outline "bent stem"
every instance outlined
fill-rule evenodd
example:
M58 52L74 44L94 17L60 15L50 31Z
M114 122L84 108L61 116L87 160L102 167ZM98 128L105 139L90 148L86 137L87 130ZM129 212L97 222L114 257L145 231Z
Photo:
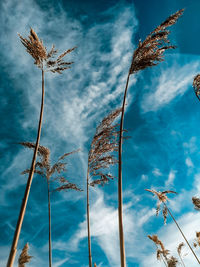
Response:
M90 228L90 222L89 207L89 166L88 164L87 179L87 222L88 238L88 244L89 260L89 267L92 267L92 262L91 247L91 243Z
M118 160L119 158L118 167L118 213L119 225L119 229L120 249L120 253L121 263L121 267L126 267L125 247L124 242L123 223L123 206L122 187L122 144L123 130L123 126L125 109L126 97L128 88L130 73L130 71L129 71L126 84L122 106L121 116L120 125L119 141L118 154Z
M12 267L14 262L17 250L17 247L20 234L23 221L25 213L29 195L30 189L31 186L34 173L36 160L39 144L41 132L42 123L44 104L44 71L42 67L42 95L41 104L40 115L39 119L37 136L36 143L33 155L31 166L24 195L21 206L19 215L15 232L11 248L7 264L7 267Z
M164 203L165 206L168 212L175 223L177 227L182 235L188 246L195 257L198 263L199 265L200 263L200 262L194 251L190 245L187 239L181 229L177 222L170 211L166 204Z
M49 184L49 180L47 180L48 190L48 208L49 224L49 267L53 266L52 265L52 253L51 238L51 211L50 196L50 191Z

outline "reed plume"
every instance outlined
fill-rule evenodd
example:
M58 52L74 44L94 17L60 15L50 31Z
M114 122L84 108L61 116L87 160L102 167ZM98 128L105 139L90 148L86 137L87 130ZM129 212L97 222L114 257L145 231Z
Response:
M185 240L187 244L197 261L200 265L200 262L198 258L188 241L180 227L178 223L175 219L171 212L167 206L166 203L168 199L169 198L165 195L169 193L173 193L178 194L174 191L168 190L160 192L154 191L156 190L145 189L145 190L150 192L154 194L155 197L156 195L158 199L158 203L156 211L156 215L157 215L160 209L160 205L163 204L165 212L165 214L163 211L164 221L166 221L166 217L168 213L169 213L171 217L175 223L181 234Z
M25 267L25 264L30 262L30 261L32 257L32 255L31 257L28 253L28 249L29 249L28 243L26 243L19 257L18 262L18 267Z
M88 241L89 263L89 267L92 267L91 239L90 234L89 196L89 186L93 187L99 184L103 186L115 177L108 171L109 166L116 164L118 161L113 152L116 152L118 149L118 137L119 135L118 124L112 124L121 113L121 108L118 108L110 113L110 114L103 119L97 128L95 134L91 143L90 150L88 154L88 158L87 181L87 219ZM90 178L93 178L93 181L90 181Z
M45 89L44 88L44 72L49 71L60 74L66 69L68 69L73 62L67 62L63 60L64 56L73 51L75 47L71 49L67 50L55 59L55 55L57 54L57 51L53 45L49 53L46 48L43 44L43 41L39 39L39 38L32 28L30 30L30 34L27 38L23 37L19 34L20 41L25 47L27 52L32 56L34 60L34 64L41 70L42 74L42 92L40 112L39 119L36 143L34 150L32 161L25 191L21 206L16 228L11 248L7 264L7 267L12 267L13 265L17 249L17 246L26 209L28 199L34 173L35 165L40 138L41 132L43 114Z
M153 236L148 235L148 238L153 241L157 249L157 260L162 260L165 265L165 266L172 267L176 267L178 262L178 261L174 256L170 256L170 251L166 249L165 249L164 245L161 240L159 240L157 235L151 235Z
M193 87L196 95L199 100L200 100L200 74L199 74L195 76L193 82Z
M148 235L148 238L153 241L156 247L157 251L157 260L161 260L162 258L162 260L165 265L166 266L167 266L167 262L168 258L167 258L169 254L169 250L165 249L164 245L161 240L159 240L157 235L151 235L153 236Z
M185 266L182 256L182 248L184 247L184 243L182 242L178 245L177 250L178 254L180 259L183 266L185 267Z
M192 197L192 201L194 205L194 207L196 210L200 210L200 199L197 197Z
M125 249L124 244L123 224L122 207L123 203L122 194L122 145L123 131L124 117L126 101L127 91L128 91L129 79L131 75L139 71L156 65L160 62L164 60L164 51L175 48L175 46L171 45L168 37L170 32L167 28L175 24L180 16L182 15L184 10L181 9L169 17L154 30L149 34L143 42L139 41L138 47L136 49L133 53L131 65L128 74L123 98L122 107L120 126L119 144L118 153L119 162L118 165L118 205L119 227L120 253L121 263L121 267L125 267L126 265Z
M40 156L40 161L36 162L34 172L38 174L42 177L46 179L47 183L48 203L48 209L49 231L49 267L53 266L52 265L52 250L51 229L51 210L50 189L50 182L54 181L58 181L60 185L60 186L53 190L54 191L61 191L65 189L72 189L78 191L83 191L77 187L76 184L73 184L69 182L62 176L57 176L57 172L59 174L62 172L66 172L66 168L67 162L60 162L68 156L75 153L79 151L80 150L71 151L73 152L66 153L59 158L57 162L52 165L51 166L50 155L50 150L46 147L39 145L38 152L39 158ZM35 149L35 144L30 142L22 142L20 144L27 148L34 149ZM30 172L30 171L31 170L27 169L22 172L22 174L26 174ZM56 177L54 180L53 177L56 173Z

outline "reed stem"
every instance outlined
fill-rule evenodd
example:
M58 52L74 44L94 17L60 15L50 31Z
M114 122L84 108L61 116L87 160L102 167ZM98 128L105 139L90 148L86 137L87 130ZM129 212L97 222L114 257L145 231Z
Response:
M43 114L44 104L44 93L45 95L44 88L44 71L42 68L42 93L41 104L40 115L39 119L37 136L36 143L34 150L31 166L24 195L22 202L18 219L14 236L9 256L7 264L7 267L11 267L13 266L17 250L17 247L21 230L22 225L25 213L29 195L32 182L35 168L35 166L39 144L41 132Z
M91 247L91 243L90 228L90 220L89 205L89 166L88 164L87 179L87 222L88 238L88 244L89 260L89 267L92 267L92 260Z
M188 246L195 257L198 263L199 265L200 263L200 262L194 251L190 245L187 239L181 229L177 222L170 211L166 204L164 203L165 206L168 212L175 223L177 227L182 235Z
M49 183L49 179L47 179L48 189L48 208L49 224L49 267L52 267L52 252L51 237L51 211L50 196L50 192Z
M119 233L120 247L120 251L121 267L126 267L125 247L124 242L123 223L123 205L122 186L122 146L123 130L123 126L125 109L126 97L128 88L130 73L130 71L129 71L127 79L126 84L122 106L121 116L120 125L119 141L118 156L118 161L119 159L118 166L118 209L119 229Z

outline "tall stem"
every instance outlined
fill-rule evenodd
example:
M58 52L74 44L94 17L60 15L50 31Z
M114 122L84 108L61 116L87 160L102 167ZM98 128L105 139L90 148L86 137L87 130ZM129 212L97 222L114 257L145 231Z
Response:
M195 257L198 263L200 264L200 262L194 251L190 245L187 239L179 226L177 222L170 211L166 204L164 203L165 206L168 212L175 223L180 232L185 240L191 251Z
M53 266L52 265L52 253L51 238L51 211L50 196L50 192L49 183L49 179L47 179L48 189L48 208L49 224L49 267Z
M121 116L120 125L119 141L118 156L118 161L119 159L118 166L118 209L119 229L119 233L120 247L120 251L121 267L126 267L125 247L124 243L123 224L123 212L122 208L123 204L122 191L122 143L123 131L123 127L125 108L126 98L128 87L130 72L128 74L124 95L122 106Z
M36 160L39 144L41 132L42 120L43 116L44 98L44 72L42 68L42 94L41 105L39 121L38 128L36 143L33 155L31 166L29 174L23 200L22 201L21 207L18 219L14 236L10 252L7 264L7 267L12 267L14 262L17 250L17 247L20 234L23 221L26 209L28 199L34 173Z
M89 208L89 167L88 165L87 176L87 221L88 237L88 244L89 260L89 267L92 267L92 262L91 247L91 243L90 228L90 223Z
M179 257L181 261L183 267L184 266L185 267L185 265L182 258L180 254L178 252Z

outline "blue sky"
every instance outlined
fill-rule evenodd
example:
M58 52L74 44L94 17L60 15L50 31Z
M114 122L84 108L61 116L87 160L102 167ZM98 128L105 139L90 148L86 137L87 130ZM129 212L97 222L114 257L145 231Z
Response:
M32 153L16 144L23 141L34 141L37 129L41 89L41 74L20 42L17 33L27 36L31 26L49 49L53 42L61 52L74 46L79 46L68 58L76 63L62 75L47 74L45 82L46 92L44 121L42 131L41 144L50 148L52 162L64 153L81 147L82 152L69 158L66 177L84 189L86 185L87 153L97 125L108 112L120 105L133 50L136 48L138 40L142 39L171 14L182 8L186 8L184 15L171 30L170 41L177 46L177 50L167 52L164 62L155 67L131 76L125 119L125 126L131 138L124 143L123 166L124 222L127 262L127 266L162 266L156 259L155 248L146 235L157 234L169 250L176 256L176 247L183 241L169 217L165 226L161 216L155 217L156 199L143 189L152 188L159 190L168 189L178 191L178 195L171 198L169 205L191 243L195 237L195 232L200 230L199 222L200 216L192 207L191 197L200 194L200 151L199 130L200 104L192 89L193 77L200 72L199 37L200 27L198 22L200 6L199 0L131 1L67 1L1 0L0 5L0 21L1 29L0 54L1 76L0 93L1 138L0 149L1 160L0 173L0 265L5 267L27 178L19 174L30 166ZM87 236L86 227L86 192L63 192L52 195L52 230L54 267L77 266L88 266ZM118 222L117 217L117 179L103 188L97 187L91 190L91 227L93 260L99 266L119 266ZM34 256L29 266L47 267L48 258L48 234L46 181L35 175L20 238L18 255L27 241L30 245L30 254ZM188 253L185 259L186 266L197 266L190 252L185 248L183 253Z

